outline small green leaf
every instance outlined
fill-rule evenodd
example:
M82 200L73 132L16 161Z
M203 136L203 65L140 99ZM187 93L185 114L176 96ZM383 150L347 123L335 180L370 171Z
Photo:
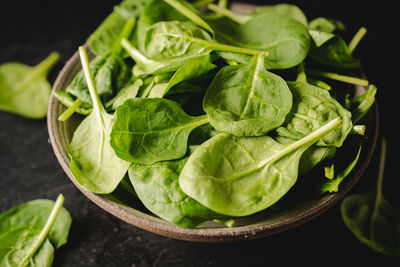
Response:
M58 60L60 56L58 52L53 52L43 61L39 64L33 67L18 63L7 63L0 65L0 110L14 113L29 118L38 119L46 117L48 104L50 95L51 86L47 79L47 75L53 66Z

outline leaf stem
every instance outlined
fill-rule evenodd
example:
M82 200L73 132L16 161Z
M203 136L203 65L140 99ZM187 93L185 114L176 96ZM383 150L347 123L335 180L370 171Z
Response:
M363 27L362 26L354 36L350 42L348 46L349 53L352 54L352 53L355 49L363 37L364 37L367 32L366 28Z
M201 8L205 6L207 6L207 4L211 3L215 0L198 0L191 3L191 5L197 9Z
M45 239L54 223L59 212L63 204L64 200L64 196L61 194L59 194L52 209L48 218L43 228L37 237L30 249L25 255L25 256L21 262L21 266L26 266L29 260L33 257L36 252L40 247L45 240Z
M354 125L351 131L351 134L355 134L362 135L362 137L365 133L366 126L364 125Z
M127 39L123 38L122 37L121 44L123 48L125 48L128 53L137 64L139 62L145 64L150 64L155 61L152 60L148 58L144 55L131 44Z
M50 70L53 66L59 59L60 58L60 54L57 52L52 52L50 55L37 65L35 67L35 71L39 72L37 73L42 73L47 76Z
M363 79L334 73L323 71L311 69L307 69L309 70L305 71L312 75L323 77L339 81L351 84L364 86L368 86L369 84L368 80Z
M296 81L307 82L307 77L305 72L304 65L303 63L302 63L298 65L298 68Z
M243 24L249 20L250 18L249 16L241 15L237 14L230 10L220 5L216 5L211 3L207 5L207 7L208 9L220 15L222 15L234 21L239 24Z
M113 47L111 51L111 53L120 54L122 50L121 41L121 40L125 38L129 38L130 33L131 34L134 27L136 23L136 19L134 18L129 18L125 23L118 37L117 42L115 42Z
M84 77L85 75L86 80L93 103L93 109L96 114L98 121L100 125L101 129L104 129L104 124L103 117L101 113L105 111L97 92L94 82L92 74L89 66L89 62L87 54L85 49L82 45L79 48L79 53L83 69Z
M237 46L233 46L219 43L213 43L208 41L202 40L205 42L210 43L210 46L216 50L223 51L233 52L245 54L250 55L257 55L261 53L264 53L265 56L268 56L268 52L266 51L259 50L246 48Z
M214 31L209 25L206 21L205 21L193 10L179 1L175 0L164 0L164 2L165 2L174 8L179 12L195 23L209 32L214 36L215 35Z
M78 98L77 98L70 107L67 108L58 118L59 121L65 121L72 116L79 107L81 105L82 101Z
M261 162L262 167L263 166L269 162L273 162L279 159L283 156L288 154L301 147L307 145L311 145L316 142L328 133L340 126L342 123L340 118L335 118L315 131L309 134L303 138L290 144L270 158L263 162Z

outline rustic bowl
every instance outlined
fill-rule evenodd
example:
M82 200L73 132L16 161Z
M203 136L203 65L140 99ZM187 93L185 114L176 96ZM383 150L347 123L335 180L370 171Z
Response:
M376 103L371 109L366 118L367 131L365 143L357 166L347 178L342 182L339 192L309 197L290 205L284 209L269 209L251 216L238 219L234 228L226 228L212 222L203 225L197 228L182 228L161 219L147 211L139 201L122 190L117 190L111 194L107 195L94 194L79 185L70 171L70 159L67 153L67 147L71 140L74 131L79 124L83 117L79 115L75 115L65 122L61 122L57 118L66 108L52 95L49 104L47 122L51 145L60 164L68 176L78 189L92 201L106 211L132 225L163 236L185 240L204 242L221 242L263 237L278 233L300 225L318 216L339 202L359 180L371 160L378 138L379 119L378 108ZM78 52L76 52L68 61L59 74L51 91L64 90L81 68ZM355 90L366 91L365 87L357 86Z

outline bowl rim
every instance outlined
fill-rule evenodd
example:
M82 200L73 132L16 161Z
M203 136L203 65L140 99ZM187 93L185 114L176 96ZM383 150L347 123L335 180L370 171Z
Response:
M78 189L90 200L104 210L116 217L134 226L162 236L183 240L202 242L222 242L242 240L264 237L268 236L291 229L307 222L322 214L340 201L358 181L369 164L375 150L378 138L379 130L379 113L377 100L371 109L374 111L374 128L369 141L368 151L364 151L363 156L353 171L353 173L347 180L345 186L341 187L339 191L325 195L310 208L304 209L292 216L283 219L271 224L256 223L251 225L239 226L231 228L182 228L155 216L150 215L123 204L112 201L105 196L96 194L89 191L82 187L75 179L70 170L69 164L70 160L68 155L63 151L63 147L58 135L56 124L61 123L54 112L57 106L62 104L54 97L53 92L57 90L61 90L71 70L79 61L79 55L77 50L73 55L66 63L58 75L52 88L49 103L47 119L47 125L50 142L56 157L59 163L69 178Z

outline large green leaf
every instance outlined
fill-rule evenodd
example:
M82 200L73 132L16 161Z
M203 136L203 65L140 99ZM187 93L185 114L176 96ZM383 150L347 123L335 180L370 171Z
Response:
M213 211L230 216L246 216L268 208L282 197L297 181L299 161L305 150L322 137L333 130L341 124L340 119L335 119L309 135L298 141L288 144L280 144L269 136L251 137L237 137L223 133L211 138L197 148L189 158L179 177L179 184L185 193Z
M264 66L264 55L254 56L250 63L223 67L217 74L208 89L203 101L203 107L209 117L210 122L218 131L225 132L238 136L260 136L281 125L292 106L292 95L285 81L280 77L266 70Z
M207 116L192 117L186 114L180 105L171 100L158 98L136 98L126 100L124 104L118 107L116 111L117 118L112 129L110 142L116 154L122 159L140 164L151 164L160 161L176 159L183 157L186 153L188 136L193 129L208 122Z
M86 53L82 46L79 50L82 63L84 76L86 79L93 105L93 111L83 120L75 131L72 140L68 147L68 154L71 159L71 171L78 183L91 192L103 194L112 193L126 173L130 164L116 156L110 145L110 134L114 118L106 112L96 91L95 83L91 74Z

